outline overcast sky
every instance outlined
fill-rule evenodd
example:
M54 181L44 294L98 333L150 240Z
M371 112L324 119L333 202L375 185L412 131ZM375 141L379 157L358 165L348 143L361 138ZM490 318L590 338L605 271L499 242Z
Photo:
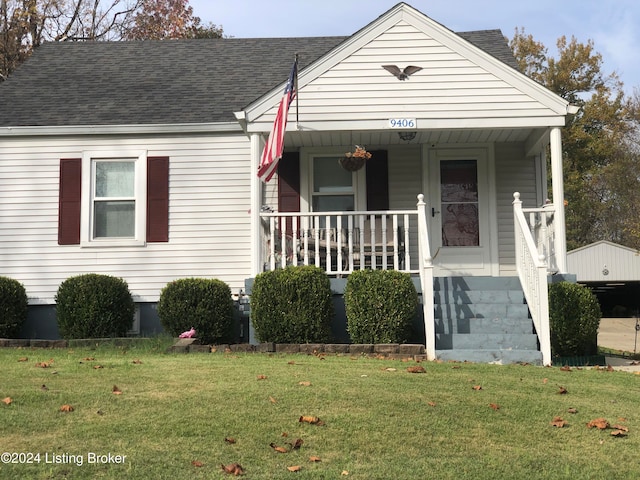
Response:
M432 19L457 32L498 28L510 39L516 27L523 27L555 55L556 40L563 35L576 37L582 44L593 39L596 51L603 55L605 73L617 72L624 83L626 93L631 94L634 88L640 89L640 0L411 0L406 2ZM188 0L196 15L206 23L211 22L223 28L225 34L236 38L257 37L271 37L351 35L397 4L397 0Z

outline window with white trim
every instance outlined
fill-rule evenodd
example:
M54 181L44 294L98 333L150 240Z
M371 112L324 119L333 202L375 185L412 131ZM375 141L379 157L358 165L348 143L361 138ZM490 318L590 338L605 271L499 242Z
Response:
M87 152L83 155L82 178L81 228L81 244L85 246L124 246L144 244L146 229L146 152L120 152L116 154Z

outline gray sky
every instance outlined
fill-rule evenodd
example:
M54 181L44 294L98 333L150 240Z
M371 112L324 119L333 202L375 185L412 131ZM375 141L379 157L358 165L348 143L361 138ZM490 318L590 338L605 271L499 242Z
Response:
M609 73L616 71L625 85L625 92L632 94L634 87L640 91L640 1L636 0L410 0L406 2L432 19L457 32L500 28L504 35L511 38L516 27L523 27L555 55L556 40L563 35L575 37L584 44L590 39L594 41L595 49L602 54L604 62L603 71ZM238 38L253 37L274 37L351 35L397 4L395 0L189 0L195 14L205 22L222 26L225 34Z

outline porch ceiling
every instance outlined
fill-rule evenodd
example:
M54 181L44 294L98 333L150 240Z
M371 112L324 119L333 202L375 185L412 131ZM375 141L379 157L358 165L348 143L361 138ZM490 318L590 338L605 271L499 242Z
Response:
M328 147L342 145L359 144L369 146L416 144L443 144L513 142L524 142L535 136L535 130L530 128L494 129L454 129L410 131L416 131L416 137L410 141L402 140L398 134L405 130L341 131L324 131L320 132L306 131L296 131L292 121L285 137L285 143L287 148L310 147Z

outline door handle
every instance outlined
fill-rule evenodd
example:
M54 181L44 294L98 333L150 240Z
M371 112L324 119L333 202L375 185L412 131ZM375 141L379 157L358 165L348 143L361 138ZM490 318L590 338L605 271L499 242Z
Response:
M440 211L436 211L435 208L432 207L431 209L432 213L432 217L435 217L435 215L440 213Z

